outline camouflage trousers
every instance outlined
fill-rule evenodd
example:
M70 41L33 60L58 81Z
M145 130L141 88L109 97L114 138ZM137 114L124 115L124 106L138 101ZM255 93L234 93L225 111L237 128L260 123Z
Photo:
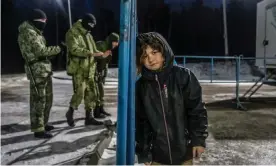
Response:
M104 87L106 76L105 71L97 73L96 72L95 81L96 79L97 92L98 90L97 95L96 105L99 106L103 106L104 104Z
M94 77L90 78L84 77L83 74L75 74L77 75L73 75L73 95L70 102L70 106L75 110L77 110L83 99L84 99L85 110L91 110L95 108L96 104L97 96L97 91L98 93L97 87L95 83Z
M48 121L53 100L53 94L52 77L48 77L44 78L42 77L40 78L34 78L34 79L36 83L36 88L38 92L38 95L36 91L34 85L31 81L30 84L30 111L31 131L34 132L40 132L45 130L44 128Z

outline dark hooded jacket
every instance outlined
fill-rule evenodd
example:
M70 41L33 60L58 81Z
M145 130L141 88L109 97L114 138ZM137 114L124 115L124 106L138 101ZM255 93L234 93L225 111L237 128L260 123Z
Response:
M142 75L136 84L136 152L140 158L152 156L152 161L164 164L171 164L178 165L187 160L187 155L191 156L192 151L191 149L187 150L188 147L201 146L205 147L205 141L208 135L207 130L208 123L207 120L207 112L203 102L202 101L202 89L195 75L189 70L185 68L173 65L174 55L170 47L164 38L160 34L153 32L141 34L138 37L137 43L146 42L150 38L156 38L164 46L165 66L162 70L157 72L148 70L144 66L142 69Z

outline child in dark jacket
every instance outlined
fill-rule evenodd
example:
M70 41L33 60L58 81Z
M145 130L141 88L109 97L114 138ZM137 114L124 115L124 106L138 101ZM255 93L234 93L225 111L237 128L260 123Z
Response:
M170 47L164 38L159 34L154 32L139 34L137 42L137 64L138 70L141 74L141 78L136 82L136 153L140 162L155 164L177 165L186 164L192 164L193 158L199 158L205 149L205 141L208 135L207 130L208 123L207 120L207 112L202 99L202 92L200 84L194 74L189 70L185 68L173 65L174 55Z

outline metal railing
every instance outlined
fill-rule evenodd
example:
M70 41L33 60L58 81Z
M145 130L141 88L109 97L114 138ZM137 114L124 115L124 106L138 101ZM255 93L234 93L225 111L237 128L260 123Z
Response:
M235 83L232 81L226 81L214 80L213 76L214 74L214 60L218 59L223 60L234 60L236 61L235 82L254 82L257 80L240 80L240 76L241 62L243 60L252 60L263 59L265 64L267 59L272 59L276 60L276 58L260 58L252 57L234 56L184 56L186 55L182 56L177 55L179 56L175 56L175 59L183 59L183 63L181 64L178 63L178 65L182 65L185 67L186 67L187 61L187 59L209 59L210 65L211 63L210 70L210 80L209 80L212 84L214 81L217 83ZM266 69L266 65L263 66L265 66L264 70L264 74L267 75ZM265 82L276 82L274 81L269 81L265 79Z
M240 90L239 85L240 83L249 82L255 82L255 86L258 82L263 84L265 82L276 82L275 80L271 81L267 80L267 70L266 65L264 65L264 75L263 77L259 76L260 77L259 79L248 81L250 80L241 80L240 77L241 61L244 60L252 60L263 59L265 64L266 64L266 60L271 59L275 59L276 61L276 58L261 58L251 57L235 56L229 57L231 56L175 56L175 59L182 58L183 60L183 66L186 67L187 61L187 59L209 59L211 64L210 76L210 80L209 80L212 84L214 81L213 77L214 71L214 61L215 59L230 60L234 60L236 61L235 70L235 82L231 81L216 81L216 83L236 83L236 91L235 93L236 107L239 109L245 110L240 101ZM199 79L199 83L203 81ZM177 64L180 65L182 64ZM258 89L255 91L256 92Z

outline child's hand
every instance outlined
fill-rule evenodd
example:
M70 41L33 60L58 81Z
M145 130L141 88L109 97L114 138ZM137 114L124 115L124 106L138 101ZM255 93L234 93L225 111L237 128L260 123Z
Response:
M193 148L193 158L199 159L202 153L204 153L205 149L205 148L200 146L196 146L194 147Z

